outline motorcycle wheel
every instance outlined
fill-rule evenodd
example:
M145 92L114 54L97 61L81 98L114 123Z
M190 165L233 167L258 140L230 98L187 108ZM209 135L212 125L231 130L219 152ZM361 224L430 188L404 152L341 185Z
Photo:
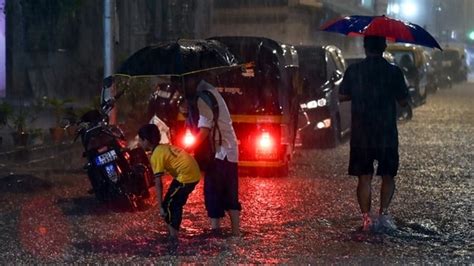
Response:
M150 188L149 188L147 192L142 194L147 194L145 195L133 196L129 196L129 201L130 209L132 212L139 211L145 211L151 208L152 207L156 206L156 190L152 187Z
M108 194L106 185L102 182L101 181L101 174L99 170L94 168L90 168L87 170L87 174L91 185L95 196L98 201L102 202L106 202L108 199Z

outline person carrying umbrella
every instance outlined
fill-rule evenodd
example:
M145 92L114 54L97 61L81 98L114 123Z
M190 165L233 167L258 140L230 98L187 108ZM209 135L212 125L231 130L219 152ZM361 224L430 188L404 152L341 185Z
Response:
M389 64L382 56L386 46L386 40L421 45L442 50L439 44L424 28L412 23L390 18L384 15L380 16L359 16L355 15L328 22L320 28L324 31L334 32L352 36L364 36L364 44L366 59L359 63L349 66L340 85L340 101L352 100L352 110L349 175L358 176L357 196L363 219L362 230L367 231L373 228L373 223L370 216L371 200L371 182L374 170L374 161L378 161L377 174L382 176L381 198L380 202L379 217L380 224L386 228L396 229L395 225L388 214L388 209L395 190L395 183L394 178L397 173L399 164L396 101L403 107L407 106L409 94L402 71L399 67Z
M373 224L370 214L371 204L371 183L374 170L374 161L378 161L377 174L382 177L382 182L380 199L379 220L381 226L391 229L396 228L388 213L388 209L394 193L395 187L394 177L396 176L399 164L397 123L396 101L402 106L407 106L409 96L402 72L400 68L387 62L382 55L386 47L386 41L384 37L372 36L365 36L364 43L366 58L362 62L351 65L346 71L340 87L340 101L352 100L352 116L350 150L349 175L358 176L357 197L362 215L362 231L370 231Z

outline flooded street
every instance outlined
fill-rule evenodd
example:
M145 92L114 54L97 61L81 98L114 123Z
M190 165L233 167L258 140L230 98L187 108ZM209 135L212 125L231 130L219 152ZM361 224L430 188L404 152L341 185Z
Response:
M240 197L242 205L242 238L229 237L230 227L228 219L224 220L224 236L215 236L209 230L203 201L202 182L192 194L184 211L180 243L176 253L170 253L167 246L167 229L156 208L138 213L126 213L114 212L99 204L87 192L89 185L86 175L78 174L56 175L16 175L0 177L0 262L4 263L158 263L162 262L183 263L289 263L293 264L314 263L391 263L473 263L474 242L473 227L474 217L472 211L474 163L474 83L465 83L430 95L426 104L414 110L413 121L399 123L400 147L400 167L396 191L391 208L398 230L389 234L363 234L357 231L361 223L355 192L357 180L346 175L349 155L348 140L334 150L298 150L288 178L240 177ZM379 179L374 177L372 210L378 210Z

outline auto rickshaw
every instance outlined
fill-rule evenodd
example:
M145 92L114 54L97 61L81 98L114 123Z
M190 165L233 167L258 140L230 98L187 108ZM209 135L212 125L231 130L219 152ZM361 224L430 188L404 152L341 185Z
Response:
M238 64L246 65L245 71L232 76L220 75L219 89L228 106L239 143L239 165L243 171L249 170L253 173L265 175L271 174L276 175L287 175L295 144L298 113L298 69L297 53L293 46L279 43L271 39L258 37L225 36L227 37L214 37L209 39L219 41L228 47L231 53L235 55Z
M183 80L203 73L220 92L225 99L231 115L239 143L239 167L243 170L255 170L257 174L287 175L290 159L293 152L296 128L297 118L297 104L295 89L295 62L285 58L284 49L279 43L266 38L220 37L209 40L181 40L145 48L137 52L125 61L114 76L116 87L126 91L125 94L117 104L117 123L123 127L129 138L133 137L139 125L152 121L158 121L158 126L169 129L169 139L175 145L183 144L185 136L185 118L179 111L179 106L186 98L186 89Z

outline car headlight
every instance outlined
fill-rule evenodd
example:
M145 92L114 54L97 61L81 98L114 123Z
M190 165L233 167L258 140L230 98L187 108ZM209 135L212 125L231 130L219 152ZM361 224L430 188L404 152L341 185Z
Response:
M300 104L301 108L305 109L305 108L309 109L313 109L318 107L322 107L327 105L327 100L324 98L320 98L322 99L314 100L310 101L304 104Z
M318 105L317 101L313 100L313 101L308 102L306 105L308 109L310 109L317 108L318 106Z
M322 99L318 99L317 102L317 103L319 107L326 106L327 102L328 101L324 98L320 98Z

